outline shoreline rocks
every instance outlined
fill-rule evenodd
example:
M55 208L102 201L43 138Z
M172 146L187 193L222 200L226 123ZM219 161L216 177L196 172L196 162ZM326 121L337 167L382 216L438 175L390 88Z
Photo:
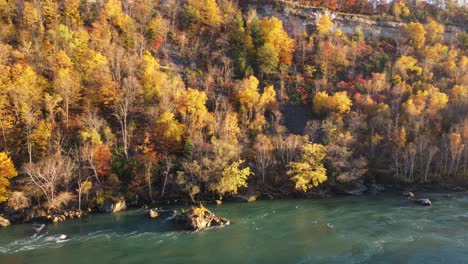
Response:
M223 226L231 224L228 220L217 216L203 206L198 207L192 207L187 211L175 216L173 222L180 228L186 230L195 231L204 229L209 227L218 226Z
M0 227L7 227L11 225L9 224L11 224L9 220L0 215Z
M114 198L109 198L105 200L105 201L102 205L98 207L101 212L109 213L113 213L125 210L127 208L126 201L124 198L112 199Z

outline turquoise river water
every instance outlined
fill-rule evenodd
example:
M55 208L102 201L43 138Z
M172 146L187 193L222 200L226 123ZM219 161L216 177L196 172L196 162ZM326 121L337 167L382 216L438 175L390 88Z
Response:
M260 201L253 203L227 203L217 207L209 207L216 214L232 221L230 226L197 232L176 231L167 219L145 219L143 210L132 210L111 215L99 214L90 215L81 219L47 226L47 234L34 238L32 225L16 225L0 230L0 264L31 263L35 264L114 263L224 263L419 263L468 263L468 193L436 194L430 192L427 196L433 200L433 207L416 206L395 195L352 197L339 197L320 200L294 200ZM64 233L70 238L63 240L57 238Z

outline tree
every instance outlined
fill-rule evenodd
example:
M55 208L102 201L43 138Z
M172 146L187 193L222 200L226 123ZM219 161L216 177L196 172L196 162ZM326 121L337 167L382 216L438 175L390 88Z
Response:
M77 183L78 187L76 190L78 194L78 210L81 211L82 197L82 193L87 194L92 187L92 182L88 180L83 180L85 181L78 181Z
M131 137L131 133L129 125L129 117L135 109L137 101L141 93L137 79L132 76L124 79L123 85L120 88L118 95L119 96L113 105L114 115L118 120L120 125L121 130L121 134L123 146L123 151L127 159L128 157L128 153Z
M318 23L317 30L318 33L322 35L327 36L330 32L333 26L333 24L332 22L327 15L322 15Z
M29 158L29 162L32 163L33 159L33 147L34 143L33 138L34 131L40 120L41 116L41 109L43 88L40 84L41 80L29 65L17 64L11 66L9 74L10 79L8 83L9 87L7 89L10 100L17 120L21 120L23 128L26 134L26 140L27 150Z
M10 186L10 182L9 181L18 174L10 157L8 157L6 153L2 152L0 152L0 203L6 201L9 195L9 192L8 187Z
M277 51L278 55L279 63L287 65L291 64L295 45L294 40L289 37L287 32L283 28L282 21L275 17L264 17L260 22L261 31L261 35L262 41L266 44L270 43ZM268 48L272 50L274 49ZM275 56L271 56L272 58Z
M392 4L392 12L396 19L400 21L400 17L407 17L410 15L410 11L403 0L398 0L400 1L393 1Z
M38 188L43 194L48 204L53 205L61 188L66 189L68 188L77 166L77 165L69 156L64 156L58 150L57 152L43 159L36 163L29 163L24 165L24 172L28 177L30 184Z
M351 110L352 102L349 98L346 91L341 92L337 92L332 96L328 96L327 92L319 92L314 95L313 102L313 109L316 114L321 114L331 112L336 112L341 114L349 112Z
M265 88L262 94L259 93L258 88L259 80L253 76L248 77L239 82L237 86L237 97L240 103L248 112L248 121L252 121L256 115L263 115L265 110L270 107L274 106L276 102L276 93L272 85Z
M255 155L254 157L257 170L258 170L262 177L262 183L265 183L266 170L269 168L272 162L272 154L274 147L269 137L263 134L258 134L256 137L256 142L253 147Z
M207 96L205 92L190 88L189 88L176 95L175 102L177 107L176 108L179 113L180 114L190 136L195 137L200 135L202 130L207 129L211 134L212 130L213 115L207 110L206 106Z
M431 18L429 18L428 23L425 25L426 39L428 43L433 44L442 42L444 39L444 35L445 29L444 25L443 25L439 23L435 20Z
M278 49L273 46L274 45L270 43L266 43L258 49L257 54L257 60L259 63L258 68L259 66L259 72L263 75L272 75L276 73L277 73L278 69L279 59L279 53Z
M175 114L168 112L163 112L156 121L156 134L155 132L156 139L155 141L159 143L162 147L169 151L174 150L180 150L182 146L181 145L185 129L185 126L175 119Z
M416 74L414 75L418 76L422 74L422 68L416 64L419 62L414 58L410 56L403 56L399 58L398 58L396 62L394 67L395 71L399 76L405 80L409 79L411 73Z
M186 7L186 11L191 18L200 23L210 27L217 28L222 23L222 19L220 11L216 2L216 0L188 0Z
M238 188L243 187L247 187L247 178L252 174L249 167L244 168L239 170L239 166L243 165L244 160L240 160L233 163L222 171L221 176L218 183L211 185L210 189L218 193L221 198L227 194L237 194Z
M405 29L407 36L409 44L413 46L415 49L419 49L423 46L425 42L425 38L426 30L425 30L423 25L417 22L412 22L407 25Z
M62 98L63 106L64 104L65 118L65 123L68 128L69 123L69 119L70 105L75 102L79 100L80 87L81 85L79 79L77 75L70 66L71 66L71 62L67 55L62 51L63 56L68 60L67 66L58 68L56 71L55 75L54 85L58 95Z
M326 150L324 146L320 144L312 143L307 143L302 147L300 160L297 162L290 162L288 168L287 174L292 177L291 178L295 185L295 189L305 192L312 188L317 186L323 182L327 179L326 170L322 162L326 155Z

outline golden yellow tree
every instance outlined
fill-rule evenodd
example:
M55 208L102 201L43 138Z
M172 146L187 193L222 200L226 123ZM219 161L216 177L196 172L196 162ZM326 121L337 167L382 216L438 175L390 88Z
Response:
M17 176L17 172L12 161L11 161L10 157L8 157L6 153L2 152L0 152L0 202L2 202L6 201L9 194L9 192L8 188L10 184L9 180L14 177Z
M243 164L244 160L240 160L233 163L222 171L221 176L218 182L211 185L210 188L213 191L217 192L219 195L221 197L227 194L237 194L238 189L241 187L247 187L247 178L253 174L248 167L242 169L238 168Z
M405 28L408 39L409 44L413 46L413 47L417 49L421 48L424 44L425 42L425 38L426 30L425 30L423 25L417 22L411 22Z
M426 38L427 42L433 44L442 42L444 39L444 35L445 29L444 25L441 24L429 17L428 22L425 26Z
M218 6L215 0L189 0L187 3L186 9L189 15L194 19L198 21L207 26L215 28L219 26L222 22L221 14Z
M295 183L295 189L305 192L312 188L317 186L323 182L327 179L326 173L326 169L323 164L323 160L326 155L326 150L324 146L320 144L310 143L306 143L302 148L301 156L299 162L289 162L289 169L286 173L291 176L291 180Z
M317 27L317 32L322 35L328 35L333 26L333 24L329 17L327 15L323 15L320 19L318 24Z
M270 43L273 47L277 49L279 53L279 63L290 65L292 61L292 57L294 50L295 45L294 40L290 38L288 34L284 29L281 20L275 17L266 17L260 21L262 39L264 43Z

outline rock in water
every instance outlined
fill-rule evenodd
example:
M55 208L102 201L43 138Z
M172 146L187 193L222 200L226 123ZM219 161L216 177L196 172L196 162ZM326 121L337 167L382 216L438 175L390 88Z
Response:
M175 216L174 220L173 220L176 225L182 229L189 230L200 230L208 227L229 225L229 221L223 218L217 216L203 206L198 207L192 207L187 211Z
M402 194L403 196L409 198L413 198L415 197L414 193L413 193L409 191L404 191Z
M160 216L159 215L157 211L150 209L147 214L148 216L148 217L152 218L156 218Z
M1 216L0 217L0 227L8 227L10 225L10 221L9 220L4 218Z
M36 233L38 233L42 231L46 225L44 224L40 224L40 225L33 227Z
M422 198L424 199L419 199L415 200L416 203L424 206L430 206L432 205L431 201L427 198Z

